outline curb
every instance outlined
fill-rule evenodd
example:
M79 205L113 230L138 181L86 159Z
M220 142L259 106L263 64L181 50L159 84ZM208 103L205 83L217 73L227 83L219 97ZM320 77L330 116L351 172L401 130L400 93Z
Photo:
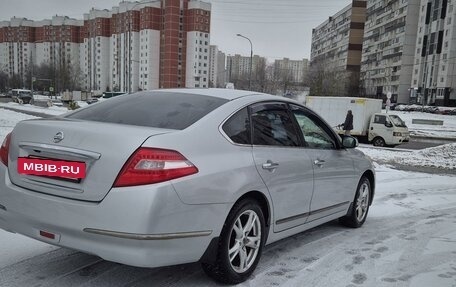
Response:
M0 106L0 108L8 110L34 116L38 117L47 118L55 117L58 115L52 115L44 113L37 112L24 110L20 109L18 109L10 107Z
M415 140L418 141L424 141L422 142L429 141L442 141L451 143L452 142L456 142L456 138L446 137L438 137L422 136L418 136L410 135L410 138Z

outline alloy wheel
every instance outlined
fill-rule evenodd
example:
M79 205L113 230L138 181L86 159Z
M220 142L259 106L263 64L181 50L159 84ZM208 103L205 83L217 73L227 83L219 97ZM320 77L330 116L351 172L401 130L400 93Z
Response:
M240 273L246 272L253 264L258 255L259 250L261 243L261 222L256 212L252 210L245 210L235 221L230 234L228 250L228 257L232 268L235 272Z
M356 201L355 211L355 215L358 221L361 222L364 218L366 216L369 204L369 197L370 193L369 186L365 181L360 187L359 189L359 193L358 197Z

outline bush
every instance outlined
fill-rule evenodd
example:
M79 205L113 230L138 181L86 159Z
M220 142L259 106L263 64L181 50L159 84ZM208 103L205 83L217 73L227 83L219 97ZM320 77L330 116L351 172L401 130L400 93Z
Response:
M68 109L71 110L75 110L79 108L80 108L80 107L77 102L73 101L70 101L68 105Z

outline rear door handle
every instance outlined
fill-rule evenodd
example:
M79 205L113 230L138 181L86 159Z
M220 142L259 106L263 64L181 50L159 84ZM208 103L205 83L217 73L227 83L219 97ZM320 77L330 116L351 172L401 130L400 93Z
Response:
M320 160L318 159L314 161L314 165L316 165L320 167L322 167L325 163L325 161L324 160Z
M270 171L274 170L279 167L279 164L271 161L272 160L268 160L267 162L262 165L262 168L266 170L270 170Z

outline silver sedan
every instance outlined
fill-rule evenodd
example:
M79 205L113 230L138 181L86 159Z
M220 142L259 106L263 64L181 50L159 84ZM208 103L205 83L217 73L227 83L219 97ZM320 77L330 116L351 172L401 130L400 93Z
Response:
M351 137L341 138L316 114L293 100L259 93L224 89L174 89L144 92L116 97L58 117L20 122L6 138L0 149L0 227L48 243L97 255L107 260L142 267L155 267L200 261L205 272L215 280L226 283L238 283L247 279L257 266L265 245L335 219L350 227L359 227L364 223L374 195L375 177L372 163L356 148L357 140Z

